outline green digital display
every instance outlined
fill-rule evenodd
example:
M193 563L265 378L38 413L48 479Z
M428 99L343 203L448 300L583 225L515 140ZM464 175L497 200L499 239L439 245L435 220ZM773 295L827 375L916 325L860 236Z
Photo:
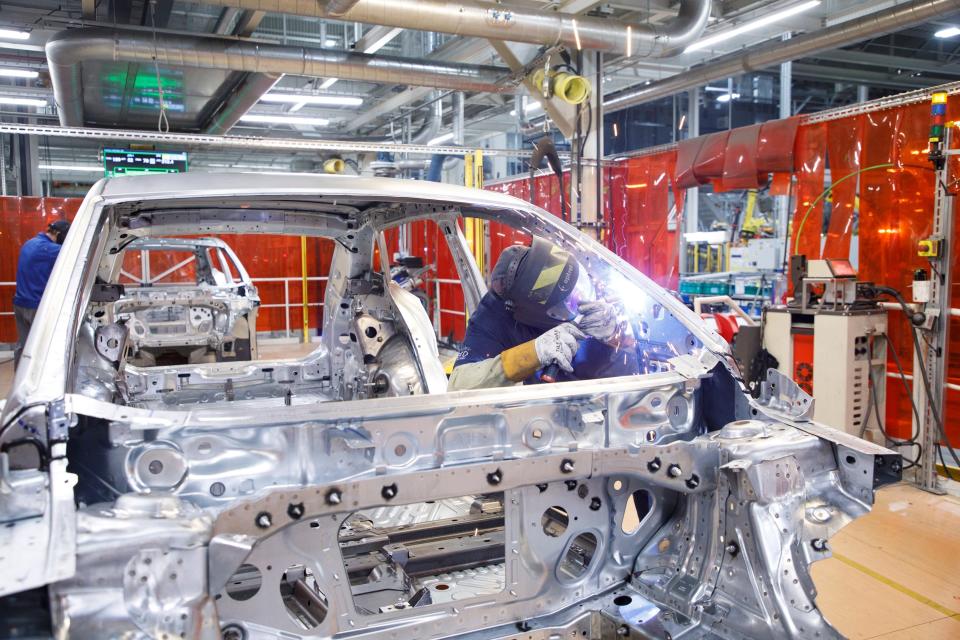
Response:
M187 152L162 152L116 149L104 149L103 153L105 177L158 173L182 173L188 171Z

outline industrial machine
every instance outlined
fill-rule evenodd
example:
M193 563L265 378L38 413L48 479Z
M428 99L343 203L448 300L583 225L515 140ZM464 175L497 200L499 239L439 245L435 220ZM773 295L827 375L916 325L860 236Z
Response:
M885 405L887 311L874 298L871 285L856 280L856 273L847 260L808 260L803 256L794 256L791 261L791 275L794 286L794 297L787 305L766 308L763 318L763 346L777 361L779 370L816 398L814 414L818 421L879 443L884 442L877 416Z

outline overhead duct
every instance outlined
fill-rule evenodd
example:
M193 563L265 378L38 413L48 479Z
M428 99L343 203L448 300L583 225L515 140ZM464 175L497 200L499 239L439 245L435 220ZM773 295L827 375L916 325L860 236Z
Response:
M710 16L711 0L681 0L678 16L663 26L640 23L629 24L620 21L512 6L490 2L445 2L438 0L358 0L343 13L343 7L352 3L334 0L327 2L316 0L201 0L207 4L320 18L325 18L491 39L551 46L561 44L571 48L602 51L641 57L665 57L678 54L701 35Z
M62 126L83 126L83 91L80 65L85 61L108 61L154 64L166 66L232 70L266 74L287 74L311 77L334 77L380 84L424 86L474 92L511 92L516 89L509 70L497 67L421 60L301 47L294 47L226 37L198 36L158 32L155 40L151 32L100 28L84 28L59 32L45 45L49 71Z
M278 74L270 73L268 74L249 74L246 78L225 101L221 103L211 117L207 118L203 133L210 135L224 135L235 125L244 114L258 102L260 98L272 88L282 76Z
M874 37L899 30L943 16L960 9L960 0L915 0L889 9L792 38L786 41L778 40L740 52L718 58L706 64L693 67L676 75L644 86L637 90L623 92L606 98L603 104L604 111L609 112L652 101L704 85L712 81L734 77L826 50L835 49Z

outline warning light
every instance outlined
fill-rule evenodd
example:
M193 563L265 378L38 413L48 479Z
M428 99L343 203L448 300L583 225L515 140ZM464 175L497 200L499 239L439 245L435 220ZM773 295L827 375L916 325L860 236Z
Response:
M930 144L929 159L933 163L936 170L942 169L945 162L945 157L943 152L948 96L946 92L936 92L931 95L931 125L928 139Z

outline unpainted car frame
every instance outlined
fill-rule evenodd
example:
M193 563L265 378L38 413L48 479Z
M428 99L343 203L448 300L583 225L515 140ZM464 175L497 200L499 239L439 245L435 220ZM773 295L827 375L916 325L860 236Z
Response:
M899 455L811 421L813 400L788 379L771 370L758 399L746 395L727 345L677 300L594 241L529 203L494 193L394 179L183 175L102 181L87 196L55 269L0 422L0 596L45 589L56 637L283 638L511 637L778 638L840 637L818 611L808 565L830 555L827 538L871 506L875 489L900 478ZM471 311L486 289L456 221L468 215L510 224L568 249L600 279L624 288L636 306L633 334L647 349L643 376L448 393L431 327L419 301L369 270L376 242L385 257L382 230L416 220L433 219L445 233ZM124 333L111 324L93 329L89 311L98 273L109 267L109 251L131 236L277 232L332 237L337 241L326 297L323 342L315 353L299 360L141 368L124 363ZM399 510L463 499L471 518L496 518L499 590L453 600L439 592L464 575L493 566L457 567L401 584L415 593L388 606L358 606L363 590L383 583L355 582L351 563L370 560L391 572L410 567L412 551L440 551L430 538L395 544L412 524L389 528ZM377 536L355 535L375 513L387 514ZM636 527L622 524L641 492L645 502ZM114 349L97 341L97 330L117 337ZM445 538L463 545L480 543L456 532ZM432 520L430 536L450 521Z
M122 248L124 253L140 252L141 262L148 262L151 252L178 252L190 254L196 276L194 283L162 283L163 278L186 264L180 263L157 275L145 270L138 281L124 285L121 297L113 303L107 302L93 312L102 311L107 323L118 319L128 326L132 360L148 366L170 359L192 362L258 359L256 319L260 301L257 290L240 260L230 246L220 238L136 238ZM115 264L116 273L110 275L110 282L119 282L122 259Z

